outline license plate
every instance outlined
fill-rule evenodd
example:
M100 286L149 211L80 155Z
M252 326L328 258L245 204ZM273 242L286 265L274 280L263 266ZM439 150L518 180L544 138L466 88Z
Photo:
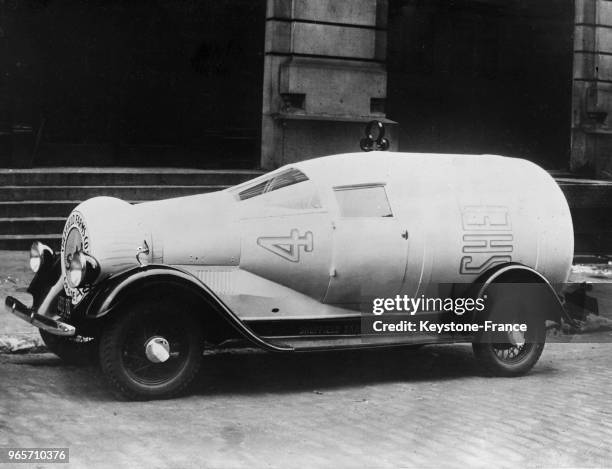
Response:
M63 296L59 296L57 310L59 315L65 318L69 317L71 313L71 299L67 297Z

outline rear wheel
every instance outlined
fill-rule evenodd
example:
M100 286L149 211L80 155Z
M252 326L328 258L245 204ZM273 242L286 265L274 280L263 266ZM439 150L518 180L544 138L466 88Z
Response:
M112 385L121 394L130 399L155 399L172 397L185 390L197 374L201 363L204 343L201 325L182 305L175 303L153 301L134 306L123 312L119 312L114 321L103 331L100 341L100 358L101 368Z
M488 296L489 312L487 320L494 324L501 325L525 325L527 330L523 332L519 331L504 332L494 331L483 332L473 343L473 350L476 358L487 374L498 376L518 376L523 375L530 371L540 358L544 348L546 336L544 315L542 311L534 310L532 306L538 304L534 299L538 291L524 285L516 284L502 284L491 289Z
M40 335L47 348L53 353L67 363L74 365L90 365L96 363L98 356L98 342L95 338L83 337L69 337L57 336L39 328Z
M544 348L544 343L521 342L509 342L491 343L482 343L474 342L473 348L476 358L487 373L496 376L518 376L523 375L530 371L539 359Z

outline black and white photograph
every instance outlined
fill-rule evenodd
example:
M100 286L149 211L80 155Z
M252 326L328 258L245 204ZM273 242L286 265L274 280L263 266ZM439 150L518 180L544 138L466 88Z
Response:
M0 468L318 469L473 468L612 468L612 115L612 0L0 0L0 293L4 307L0 314Z

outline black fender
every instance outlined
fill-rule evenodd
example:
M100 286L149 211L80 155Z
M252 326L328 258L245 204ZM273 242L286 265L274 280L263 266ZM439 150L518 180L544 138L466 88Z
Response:
M494 267L483 274L474 282L470 289L470 296L477 298L482 298L486 295L489 288L497 282L533 284L542 285L543 288L538 290L538 295L545 297L540 299L541 303L545 308L545 319L560 323L562 319L571 324L575 323L566 312L558 293L545 276L534 269L523 264L517 263L505 263Z
M174 267L163 265L149 265L142 267L136 267L111 276L101 285L95 288L95 292L84 313L84 319L89 320L100 319L111 315L131 297L143 288L151 288L155 286L167 286L189 292L206 304L246 339L255 345L270 351L290 351L294 349L271 344L257 336L208 286L189 273Z

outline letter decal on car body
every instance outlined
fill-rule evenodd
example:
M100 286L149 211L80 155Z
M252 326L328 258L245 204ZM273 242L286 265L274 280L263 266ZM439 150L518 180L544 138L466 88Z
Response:
M462 251L465 255L461 258L460 269L460 274L472 275L481 273L498 263L511 262L512 258L514 240L509 211L506 207L498 206L468 206L463 208L462 213L463 236Z
M313 252L313 236L312 232L308 231L301 237L298 229L292 229L289 236L279 237L259 237L257 240L257 244L267 250L283 258L292 262L299 262L300 258L300 247L303 247L305 252Z

